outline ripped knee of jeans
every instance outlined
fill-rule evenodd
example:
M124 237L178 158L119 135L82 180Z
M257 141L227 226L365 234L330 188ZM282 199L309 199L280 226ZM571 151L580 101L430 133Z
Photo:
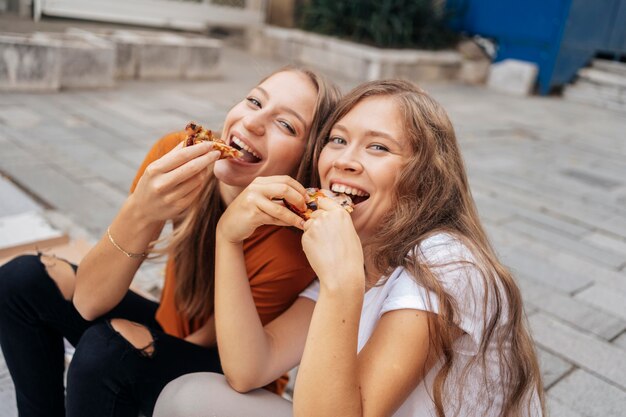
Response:
M154 337L150 330L144 325L127 320L125 319L115 318L110 320L110 324L114 331L115 331L134 347L137 352L142 356L150 358L154 355L155 349L154 345L155 341Z
M39 259L44 266L49 277L54 281L66 300L71 300L73 296L75 288L76 273L73 266L67 261L52 255L39 254Z

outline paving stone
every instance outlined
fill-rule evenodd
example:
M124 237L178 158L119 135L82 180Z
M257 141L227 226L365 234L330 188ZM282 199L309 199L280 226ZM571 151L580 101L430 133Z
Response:
M542 349L537 349L538 356L541 370L544 389L549 389L554 383L560 379L574 368L572 364Z
M586 417L573 410L566 405L553 398L552 396L548 395L547 398L547 405L548 415L551 417Z
M614 180L610 178L606 178L595 174L578 169L568 169L562 171L561 170L562 174L573 178L580 181L593 187L598 187L610 190L623 185L623 182Z
M626 352L626 332L623 332L623 333L612 341L612 343L616 346L623 348Z
M616 291L601 284L596 284L576 294L575 298L584 301L616 316L626 320L626 293L621 293Z
M597 232L586 235L582 240L597 247L604 248L613 252L618 253L622 253L626 254L626 239L622 239L614 236L610 236L605 233Z
M80 223L93 231L101 232L114 216L118 208L112 206L104 199L90 190L74 182L50 167L32 167L24 169L21 165L7 168L8 174L12 177L20 179L23 184L28 184L28 189L56 208L66 212L76 219L80 219Z
M83 185L95 193L99 195L107 201L114 207L121 207L125 201L129 194L123 192L107 183L99 179L92 179L94 180L83 181L82 184Z
M40 211L43 208L28 195L14 184L4 177L0 175L0 196L3 196L0 200L0 217L8 216L26 212Z
M496 223L501 223L505 220L512 220L512 216L516 216L552 230L572 237L580 237L585 236L591 233L592 228L578 223L576 219L567 218L561 214L543 211L516 204L511 204L507 201L489 196L485 196L483 192L479 192L474 196L480 210L486 209L492 213L495 209Z
M559 188L551 188L539 193L540 188L537 183L517 179L514 183L504 178L506 174L500 174L496 176L492 175L486 182L483 178L473 179L472 187L478 187L495 196L520 205L535 208L539 211L546 210L573 219L577 219L581 224L585 224L626 236L626 228L617 228L613 219L617 213L614 207L608 208L602 207L601 203L604 199L586 202L565 197Z
M608 341L612 339L621 333L626 329L626 319L622 318L618 315L608 313L603 309L593 303L586 303L559 292L530 280L520 277L518 283L523 293L525 301L528 300L538 307L542 311L551 314L566 322L572 326L596 335Z
M38 114L27 108L15 106L5 105L0 106L0 122L8 126L18 128L28 128L39 123L41 118Z
M570 408L575 410L584 416L611 417L623 417L626 409L626 392L607 382L583 370L576 370L559 382L549 391L549 395Z
M6 171L7 168L11 166L20 165L25 167L32 166L44 165L45 161L40 157L44 155L36 154L27 150L11 141L4 141L2 151L0 154L0 171ZM18 182L19 182L19 178L15 178Z
M626 261L626 254L619 254L611 251L603 250L585 243L571 239L542 227L536 225L530 222L519 219L507 222L503 225L520 233L527 234L532 237L543 241L554 247L569 251L574 254L586 257L617 270L623 266Z
M474 193L475 202L476 202L481 219L490 221L494 223L499 224L506 220L509 220L514 214L507 205L503 204L496 199L491 198L484 196L482 196L478 193Z
M144 160L150 148L147 146L145 147L123 151L117 151L113 153L114 157L120 160L125 162L128 166L134 167L135 173L139 168Z
M620 348L585 333L578 331L555 320L542 313L538 313L529 318L534 339L538 345L553 353L557 353L568 361L616 385L622 390L626 390L626 356Z
M536 255L524 248L515 247L507 250L501 250L500 254L503 262L517 274L521 275L528 279L560 290L565 293L570 293L581 289L589 285L593 282L592 277L576 274L563 269Z
M0 416L5 417L17 417L17 412L15 395L14 386L11 379L1 350L0 351Z

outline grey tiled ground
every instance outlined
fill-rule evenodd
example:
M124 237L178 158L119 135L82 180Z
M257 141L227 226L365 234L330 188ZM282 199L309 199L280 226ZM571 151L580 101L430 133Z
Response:
M424 86L447 108L455 124L470 175L471 186L483 220L499 254L516 275L525 296L531 324L540 353L550 405L554 416L623 416L626 409L626 133L626 115L552 98L517 98L496 94L480 88L448 84ZM53 94L0 94L0 170L75 223L87 229L95 238L102 233L125 197L135 171L151 143L162 134L182 128L189 119L218 128L228 108L262 75L281 64L259 59L230 48L225 53L224 78L208 82L124 83L114 90L69 92ZM0 366L0 417L14 416L11 387L5 368ZM147 271L142 284L149 287L158 276L158 266Z

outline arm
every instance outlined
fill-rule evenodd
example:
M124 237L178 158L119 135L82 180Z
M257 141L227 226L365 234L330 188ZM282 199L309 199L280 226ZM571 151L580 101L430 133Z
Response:
M304 205L304 188L289 177L258 178L232 202L221 218L217 228L216 265L216 291L215 306L216 328L221 361L224 373L230 384L238 391L246 391L263 386L277 378L297 363L303 350L306 332L313 308L313 301L300 298L284 313L264 328L258 315L252 294L246 269L243 248L243 240L251 235L255 228L263 224L299 225L302 219L271 199L284 197L294 204Z
M354 324L354 318L347 318L345 300L328 292L321 292L311 324L304 354L299 370L294 397L294 416L324 416L331 415L354 416L391 416L401 405L421 381L434 362L429 356L428 312L414 310L397 310L384 314L365 347L357 354L358 323Z
M120 211L110 226L110 233L117 244L127 252L136 253L144 253L151 242L157 238L166 220L179 218L194 201L201 189L201 185L208 179L212 165L219 156L219 152L211 152L211 145L207 142L187 148L177 147L161 158L153 162L147 167L134 192L128 198ZM80 314L87 320L92 320L102 315L118 304L126 293L137 270L144 258L129 258L112 244L109 238L106 234L86 256L80 265L77 273L76 288L73 301Z
M366 346L357 355L358 333L364 290L363 254L360 243L349 216L336 204L323 198L319 202L320 208L305 225L303 245L308 258L320 280L320 294L309 330L304 354L299 370L294 399L294 416L324 416L331 415L354 416L389 416L399 407L421 380L431 363L427 361L429 352L428 313L415 310L400 310L387 313L382 317Z

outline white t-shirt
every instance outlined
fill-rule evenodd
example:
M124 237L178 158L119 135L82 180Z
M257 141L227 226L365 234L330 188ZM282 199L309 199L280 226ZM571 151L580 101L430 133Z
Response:
M470 359L478 353L483 334L484 284L482 275L476 267L462 262L467 261L474 262L474 258L468 248L459 240L448 234L439 233L423 241L419 247L421 259L431 265L449 265L431 268L446 290L456 301L459 315L457 325L465 333L455 341L454 348L457 359L447 380L446 389L452 394L447 397L446 414L454 415L457 406L460 374ZM383 285L373 287L365 293L358 336L358 352L364 347L372 334L381 316L387 312L400 309L413 309L438 313L438 300L435 294L431 293L417 283L413 277L402 267L398 267L391 274ZM486 370L488 384L485 384L484 369L479 366L473 366L464 382L459 416L499 417L502 397L500 393L501 383L496 342L493 338L487 352ZM434 379L441 366L441 362L433 368L392 417L436 417L432 393ZM319 282L315 281L299 295L317 301L319 294ZM538 398L535 396L532 416L541 416ZM491 409L484 399L488 398L485 389L489 389L494 400ZM488 304L487 320L493 312L493 304ZM506 308L502 307L502 319L506 321Z

